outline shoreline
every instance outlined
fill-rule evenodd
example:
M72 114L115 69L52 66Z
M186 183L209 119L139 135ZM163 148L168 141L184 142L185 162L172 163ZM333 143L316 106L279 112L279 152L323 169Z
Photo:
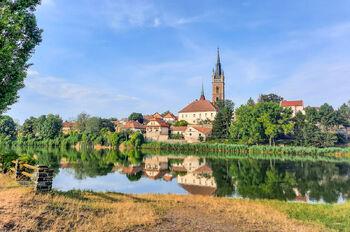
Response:
M82 230L105 231L157 231L161 229L167 229L171 231L203 231L207 230L216 231L248 230L253 231L317 231L346 230L350 224L350 202L341 205L309 204L271 200L259 200L231 199L216 197L208 197L196 195L148 194L130 194L83 191L71 191L67 192L53 191L47 194L35 193L29 188L21 186L8 176L0 174L0 206L3 210L4 216L0 218L0 230L9 231L21 231L25 230L40 231Z

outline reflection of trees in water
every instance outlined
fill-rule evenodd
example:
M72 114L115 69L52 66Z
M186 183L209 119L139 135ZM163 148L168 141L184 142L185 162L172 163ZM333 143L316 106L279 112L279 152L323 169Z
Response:
M298 188L301 193L304 194L309 190L309 196L310 200L314 200L318 201L321 199L328 203L336 203L341 193L350 193L350 181L349 177L350 171L350 166L346 164L336 163L314 162L306 162L302 163L297 162L295 166L295 172L296 180L298 184Z
M126 174L126 178L127 177L129 181L137 181L141 179L143 173L144 172L140 171L135 174Z
M346 164L341 164L321 162L304 162L253 160L252 159L226 160L212 159L213 174L217 183L217 195L222 196L234 194L234 184L237 188L237 193L243 197L253 199L260 198L286 200L289 199L294 199L296 195L293 189L297 189L303 197L307 192L310 200L318 200L322 199L328 203L332 203L336 202L342 193L349 193L350 187L349 172L350 174L350 166ZM226 170L229 166L229 171Z

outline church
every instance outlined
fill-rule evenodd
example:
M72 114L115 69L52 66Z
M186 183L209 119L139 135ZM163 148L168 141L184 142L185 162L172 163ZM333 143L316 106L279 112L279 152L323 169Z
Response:
M220 59L219 48L217 54L217 61L215 69L212 73L212 100L211 102L205 98L203 86L202 87L201 95L199 100L194 101L181 110L179 112L179 116L178 120L182 120L186 121L190 124L198 124L202 121L209 120L213 121L218 111L217 107L214 105L220 100L225 100L225 81L224 72L222 69Z

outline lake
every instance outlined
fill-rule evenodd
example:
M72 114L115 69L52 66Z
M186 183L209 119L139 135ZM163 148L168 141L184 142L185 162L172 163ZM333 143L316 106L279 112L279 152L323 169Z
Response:
M29 155L35 157L38 164L48 165L54 169L55 176L53 183L53 188L60 191L79 190L107 191L114 192L144 194L142 193L165 194L169 193L176 194L184 194L203 195L234 198L261 199L274 199L286 201L294 201L312 203L325 203L340 204L349 199L350 187L350 162L336 162L266 158L262 159L237 157L226 153L223 159L220 153L214 154L200 154L195 152L185 155L178 152L174 153L169 152L145 151L132 150L124 152L116 150L95 150L83 149L79 151L72 149L66 149L0 148L0 153L4 155L9 154Z

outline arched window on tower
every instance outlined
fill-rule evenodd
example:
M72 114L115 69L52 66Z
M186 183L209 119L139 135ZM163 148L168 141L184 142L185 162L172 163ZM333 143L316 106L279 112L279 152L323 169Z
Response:
M219 94L219 87L216 87L216 94Z

